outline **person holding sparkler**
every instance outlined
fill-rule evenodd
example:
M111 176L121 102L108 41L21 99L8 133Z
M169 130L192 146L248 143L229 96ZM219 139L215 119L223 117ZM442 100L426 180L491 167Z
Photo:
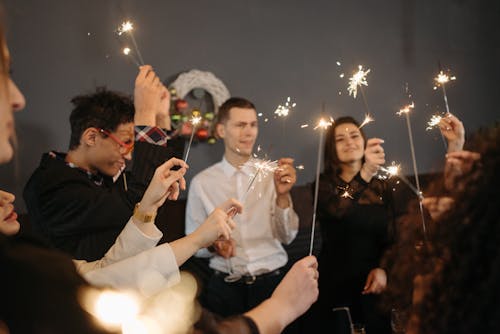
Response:
M227 316L245 312L269 297L284 275L283 267L287 264L288 256L281 243L289 244L294 239L298 231L298 217L293 208L289 192L297 179L292 159L285 158L278 160L278 168L272 173L266 173L258 167L253 171L251 167L260 161L252 158L252 153L258 133L258 122L255 106L248 100L241 98L230 98L220 108L217 116L216 133L224 142L225 151L222 161L206 169L194 177L190 186L186 210L186 235L192 233L214 207L229 197L240 198L245 208L244 213L235 217L236 226L231 240L214 243L214 248L198 251L197 257L210 257L210 268L214 271L205 289L202 301L208 309L220 315Z
M332 126L328 128L325 141L324 158L324 171L319 178L318 215L322 236L322 249L318 259L320 274L320 295L318 301L311 309L311 325L318 330L322 328L333 328L333 333L344 332L343 323L332 312L332 308L349 307L354 323L365 324L367 333L390 333L389 320L377 311L378 295L383 292L387 284L386 271L381 262L382 256L390 242L389 228L392 223L392 195L387 183L374 177L378 170L385 162L384 150L382 146L383 140L377 138L367 139L358 122L350 117L341 117L334 121Z
M73 97L74 108L70 116L71 134L68 154L53 152L43 155L39 166L33 173L24 190L24 196L33 226L57 248L66 252L76 258L92 261L103 257L127 222L137 204L140 200L156 168L173 155L182 156L166 146L169 123L169 93L150 66L142 66L135 81L134 102L128 97L105 89L97 89L96 93ZM133 159L133 166L130 172L123 172L125 162ZM143 210L137 206L136 211Z

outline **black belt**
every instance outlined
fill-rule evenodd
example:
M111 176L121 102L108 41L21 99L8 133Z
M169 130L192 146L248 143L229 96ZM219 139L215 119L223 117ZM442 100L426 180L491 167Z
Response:
M249 285L253 284L254 283L259 280L266 278L276 276L278 276L283 272L281 267L272 271L263 273L259 275L242 275L241 278L231 282L226 282L229 283L243 283ZM228 276L230 274L216 270L215 271L215 275L224 278Z

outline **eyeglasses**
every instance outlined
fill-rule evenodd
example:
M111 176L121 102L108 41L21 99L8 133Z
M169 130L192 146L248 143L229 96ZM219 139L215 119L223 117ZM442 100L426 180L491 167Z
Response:
M101 128L98 128L99 132L110 138L116 143L120 146L120 150L122 154L127 154L131 152L133 150L134 146L134 140L130 143L126 143L121 140L110 132Z

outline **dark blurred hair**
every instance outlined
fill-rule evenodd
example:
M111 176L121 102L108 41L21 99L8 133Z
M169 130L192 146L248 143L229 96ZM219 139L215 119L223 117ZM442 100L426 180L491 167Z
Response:
M339 161L336 149L335 130L337 127L343 124L354 124L359 128L360 124L353 118L349 116L345 116L336 119L332 125L328 129L326 133L325 139L324 156L324 174L329 175L336 175L340 173L340 161ZM359 129L362 136L366 146L366 136L363 130Z
M225 101L221 106L218 111L216 124L224 123L229 119L230 115L229 113L231 109L236 107L237 108L256 109L254 104L248 100L243 98L237 97L232 97Z
M82 135L85 130L92 127L104 129L111 132L115 131L119 125L132 122L134 117L134 105L132 99L128 96L116 92L110 91L103 87L97 89L95 93L76 96L71 101L74 106L70 116L71 134L69 148L70 150L75 149L80 145L80 140Z
M498 303L500 296L500 224L499 216L500 200L499 192L500 184L497 173L500 167L500 126L497 124L491 128L480 130L472 139L468 149L481 154L480 160L475 162L471 170L460 178L454 187L448 194L455 202L453 208L433 225L434 231L430 236L424 253L420 252L420 259L402 267L395 266L394 270L401 277L411 277L417 275L427 275L429 286L425 286L423 302L413 305L413 311L419 321L418 332L427 334L440 333L500 333L500 307ZM401 259L413 257L408 250L399 252ZM389 285L390 290L392 284L398 284L393 280ZM413 275L408 275L409 270Z
M4 322L12 333L104 333L104 331L98 328L91 317L81 306L78 300L78 294L81 289L90 285L78 274L72 260L65 254L46 248L36 241L20 237L6 237L0 233L0 320Z

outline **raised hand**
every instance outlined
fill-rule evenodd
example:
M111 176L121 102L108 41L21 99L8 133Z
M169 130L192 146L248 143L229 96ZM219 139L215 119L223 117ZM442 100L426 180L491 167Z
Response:
M274 174L274 182L277 195L277 205L282 208L286 208L290 205L288 197L290 191L296 181L296 171L293 165L294 160L290 158L281 158L278 162L278 167Z
M465 137L465 130L462 122L456 117L449 113L444 117L443 116L439 124L440 131L446 139L448 143L448 153L462 150L464 145Z
M155 212L164 203L167 198L171 200L177 200L180 190L184 190L186 187L186 183L184 177L183 177L189 167L184 161L176 158L172 158L157 168L149 185L145 192L141 201L141 210L145 212ZM171 169L175 166L181 167L175 171Z
M166 112L162 109L166 107L166 102L161 98L166 96L165 87L150 65L145 65L140 67L135 83L134 96L135 114L134 119L135 125L143 125L156 126L157 115L161 111L162 115Z
M379 167L385 164L385 153L382 145L384 142L384 140L379 138L372 138L367 140L364 156L365 161L361 169L361 176L365 181L369 182L373 176L377 173Z

